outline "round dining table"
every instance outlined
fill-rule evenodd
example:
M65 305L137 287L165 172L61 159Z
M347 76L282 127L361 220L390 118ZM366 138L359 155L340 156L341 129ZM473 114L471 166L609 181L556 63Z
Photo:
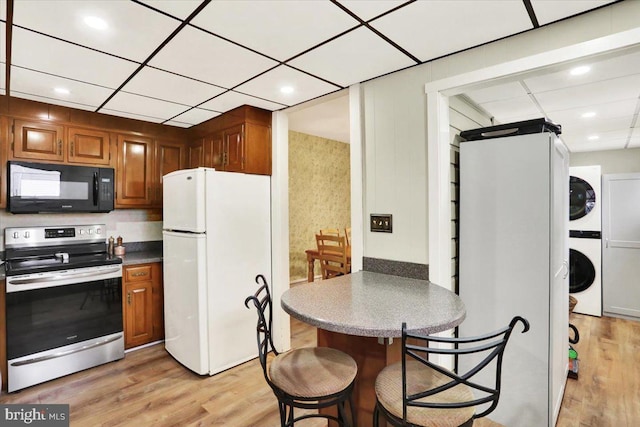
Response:
M295 286L284 292L281 298L281 307L291 316L317 328L317 345L339 349L351 355L359 366L354 391L354 400L359 426L371 426L376 399L374 390L376 376L384 367L401 359L401 335L402 323L406 321L408 330L416 333L431 334L452 329L464 320L466 313L465 306L457 294L428 281L362 271L330 279Z

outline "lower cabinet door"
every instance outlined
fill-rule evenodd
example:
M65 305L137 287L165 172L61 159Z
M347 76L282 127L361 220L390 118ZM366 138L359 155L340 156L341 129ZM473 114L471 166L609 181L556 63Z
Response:
M124 327L125 331L125 348L129 348L145 344L152 341L153 333L153 300L152 293L153 283L150 281L146 282L137 282L126 285L126 294L124 299L125 309L124 311L125 321Z

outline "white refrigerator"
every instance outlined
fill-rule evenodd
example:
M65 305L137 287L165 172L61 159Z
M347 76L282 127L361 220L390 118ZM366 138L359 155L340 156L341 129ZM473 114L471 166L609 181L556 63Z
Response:
M174 358L189 369L201 375L212 375L257 357L255 312L244 307L244 299L256 291L255 275L262 274L271 281L271 234L270 177L217 171L208 167L171 172L163 177L163 248L165 348Z
M569 194L568 151L553 132L540 133L464 142L460 143L460 211L459 294L467 307L467 318L459 327L460 336L471 336L485 333L507 325L514 315L524 316L530 323L531 329L523 335L521 326L517 325L505 350L502 371L502 387L498 407L488 416L493 420L510 427L555 426L564 392L568 369L568 244ZM479 360L467 360L460 363L461 369L468 369ZM484 374L478 377L489 380Z

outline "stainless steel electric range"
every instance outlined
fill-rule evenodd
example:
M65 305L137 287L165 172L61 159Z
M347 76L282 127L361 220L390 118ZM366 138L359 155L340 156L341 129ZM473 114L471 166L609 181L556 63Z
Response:
M122 304L122 260L107 253L105 224L95 225L5 228L6 282L6 312L8 375L8 392L14 391L124 357L124 346Z

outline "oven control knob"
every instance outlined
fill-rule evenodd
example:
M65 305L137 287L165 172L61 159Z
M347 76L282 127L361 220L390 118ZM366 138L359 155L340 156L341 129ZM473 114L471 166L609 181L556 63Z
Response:
M79 233L80 235L84 234L84 230L83 229L79 229Z
M13 238L16 239L20 238L19 237L19 232L14 232L13 234Z
M96 231L97 234L101 234L102 231L101 228L97 228Z
M24 236L26 239L30 238L30 233L29 231L25 231Z
M88 232L89 234L93 234L93 229L89 229Z

